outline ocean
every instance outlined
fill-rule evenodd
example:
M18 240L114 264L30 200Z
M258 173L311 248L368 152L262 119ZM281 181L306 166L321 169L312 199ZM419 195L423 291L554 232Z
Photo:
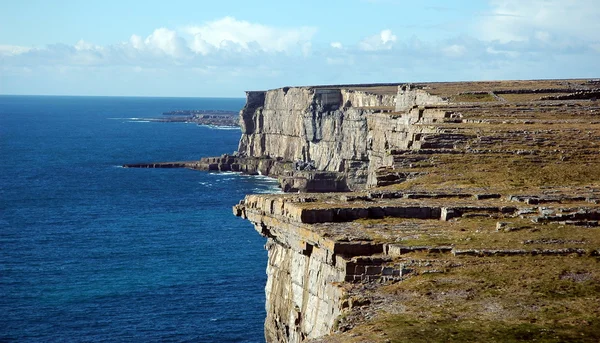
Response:
M263 247L265 240L254 231L251 224L232 215L232 206L249 193L276 192L274 180L229 173L220 174L180 169L126 169L120 167L123 163L192 160L236 151L240 129L219 129L183 123L141 122L130 118L160 117L162 112L181 109L207 109L240 110L245 99L184 98L0 96L0 341L31 342L263 342L265 268L267 257Z

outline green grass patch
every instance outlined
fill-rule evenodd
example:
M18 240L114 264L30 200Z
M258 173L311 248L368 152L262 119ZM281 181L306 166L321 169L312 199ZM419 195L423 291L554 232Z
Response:
M585 325L556 325L551 327L534 323L515 323L503 321L461 320L447 318L424 321L418 321L404 315L387 317L382 323L388 330L384 329L390 342L497 342L501 343L520 342L596 342L600 340L600 326L597 320Z
M454 102L490 102L497 101L497 99L492 95L488 93L464 93L456 95L455 95L451 97L451 101Z

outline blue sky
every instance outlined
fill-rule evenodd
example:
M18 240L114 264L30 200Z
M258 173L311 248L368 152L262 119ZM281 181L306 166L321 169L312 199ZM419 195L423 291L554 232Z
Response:
M258 1L126 1L20 0L0 3L0 94L175 96L244 96L243 91L298 85L356 83L551 78L600 77L600 0L479 0L447 1L432 0Z

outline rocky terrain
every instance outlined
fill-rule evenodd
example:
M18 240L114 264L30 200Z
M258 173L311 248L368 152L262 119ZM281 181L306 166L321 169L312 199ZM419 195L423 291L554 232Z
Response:
M263 92L248 92L248 102L240 114L242 134L237 154L182 163L178 167L258 173L278 177L283 188L296 194L249 195L234 208L234 213L252 222L260 234L266 237L269 260L267 268L265 336L268 342L481 342L537 341L542 342L596 342L600 340L600 106L597 100L600 80L535 80L519 81L365 85L282 88ZM137 167L162 167L168 164L144 164Z
M238 114L237 112L218 110L179 110L175 111L163 112L164 117L160 118L135 118L131 120L139 121L166 122L174 122L195 123L199 125L220 126L230 127L239 126Z

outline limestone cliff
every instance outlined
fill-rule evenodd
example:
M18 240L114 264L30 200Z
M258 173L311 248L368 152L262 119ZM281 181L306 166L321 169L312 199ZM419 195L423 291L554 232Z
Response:
M233 208L235 214L249 220L260 234L267 238L268 262L267 270L265 335L267 342L396 342L565 341L600 342L600 267L600 107L597 100L598 80L535 80L516 81L298 87L247 93L247 102L240 114L242 133L237 154L186 162L139 164L130 167L184 167L205 170L236 171L278 177L285 191L354 191L317 194L249 195Z
M271 90L264 92L247 92L248 103L240 113L242 133L238 151L239 156L266 157L288 161L313 161L317 171L338 172L347 178L349 189L363 188L366 183L368 166L367 125L367 115L383 109L393 109L395 95L379 95L357 90L338 88L322 88L296 87Z
M255 223L257 230L268 239L266 246L268 253L266 296L267 317L265 321L265 337L268 342L298 342L328 334L332 330L335 319L341 314L341 304L344 293L339 283L344 281L344 267L335 262L334 242L313 233L300 222L292 221L279 210L285 207L285 199L274 198L256 203L250 196L247 200L248 207L239 208L239 215ZM267 215L261 206L267 206L271 212Z
M249 171L260 164L263 173L279 176L292 189L316 189L306 185L319 181L321 189L342 189L342 182L355 193L249 195L234 208L235 214L249 220L266 239L269 258L267 269L265 338L269 342L312 342L467 341L515 341L551 337L559 341L597 341L600 337L598 310L600 274L596 261L600 253L600 153L600 121L593 80L530 81L462 83L437 83L409 85L280 88L264 92L248 92L247 106L240 112L242 135L237 156L211 160L210 168ZM313 162L317 170L297 170L294 161Z

